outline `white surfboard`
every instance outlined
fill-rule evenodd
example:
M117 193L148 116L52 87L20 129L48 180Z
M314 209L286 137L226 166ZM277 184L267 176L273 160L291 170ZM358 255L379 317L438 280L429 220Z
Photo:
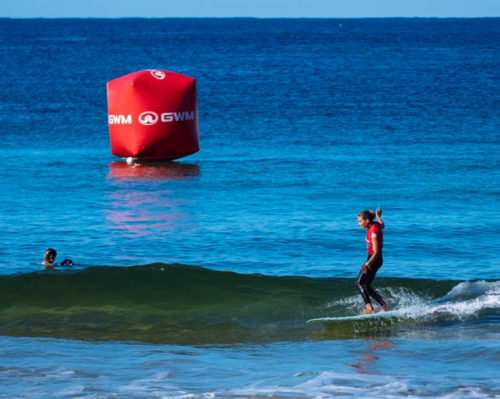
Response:
M307 321L308 324L322 324L335 322L352 321L357 321L373 319L388 318L397 316L402 313L398 310L392 310L386 312L370 314L366 315L360 315L337 317L330 317L318 318L312 319Z

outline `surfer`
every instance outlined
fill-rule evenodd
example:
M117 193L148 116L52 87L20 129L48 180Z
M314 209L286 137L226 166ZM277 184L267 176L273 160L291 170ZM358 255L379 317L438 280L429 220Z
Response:
M45 269L53 269L54 267L54 263L57 256L57 252L54 248L50 248L45 251L44 257L44 261ZM72 260L70 259L64 259L60 264L59 262L59 266L73 266L74 264Z
M367 260L361 267L357 280L356 285L364 299L366 308L362 315L375 313L370 297L374 298L382 307L381 312L388 311L389 307L382 298L371 286L378 270L383 264L382 250L383 244L383 230L385 225L382 219L382 211L379 207L375 212L368 210L361 211L358 215L358 223L361 228L368 230L366 238L368 255ZM377 217L377 221L373 220Z

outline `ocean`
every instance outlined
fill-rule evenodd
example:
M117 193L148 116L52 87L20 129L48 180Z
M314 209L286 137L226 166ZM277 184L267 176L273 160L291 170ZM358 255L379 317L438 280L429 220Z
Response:
M500 18L470 19L239 19L0 19L0 133L4 166L0 170L0 387L0 398L317 398L338 397L483 398L500 397L500 111ZM197 78L201 151L171 163L128 163L110 154L107 118L106 81L146 68L167 70ZM366 255L365 232L357 224L358 211L382 207L384 220L384 264L373 283L392 307L402 311L397 317L320 325L306 324L310 318L355 315L365 307L354 282ZM58 261L71 257L76 266L45 271L41 263L46 248L58 249Z

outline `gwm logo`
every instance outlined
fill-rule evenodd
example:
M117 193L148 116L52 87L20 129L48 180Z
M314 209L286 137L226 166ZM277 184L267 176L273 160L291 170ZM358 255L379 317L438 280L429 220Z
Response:
M150 72L152 76L159 80L161 80L165 79L166 75L164 72L156 70L153 70Z
M159 117L157 113L151 111L147 111L139 114L138 120L142 125L149 126L156 124L159 120L164 123L176 122L191 121L195 120L195 115L194 111L172 112L166 112L161 114ZM110 125L132 125L132 115L108 115L108 121Z
M194 111L189 111L191 112L170 112L162 113L161 116L161 121L164 122L170 122L185 121L194 120Z
M140 123L147 126L156 124L158 121L158 115L154 112L150 111L146 111L146 112L141 113L138 118Z
M108 117L108 121L110 125L117 124L132 124L132 115L126 115L128 116L122 115L109 115Z

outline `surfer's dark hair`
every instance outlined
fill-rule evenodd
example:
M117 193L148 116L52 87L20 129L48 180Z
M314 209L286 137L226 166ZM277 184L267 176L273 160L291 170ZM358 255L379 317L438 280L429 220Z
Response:
M363 219L365 220L368 219L370 223L373 223L373 221L375 217L375 212L370 210L363 210L357 215L359 216Z

